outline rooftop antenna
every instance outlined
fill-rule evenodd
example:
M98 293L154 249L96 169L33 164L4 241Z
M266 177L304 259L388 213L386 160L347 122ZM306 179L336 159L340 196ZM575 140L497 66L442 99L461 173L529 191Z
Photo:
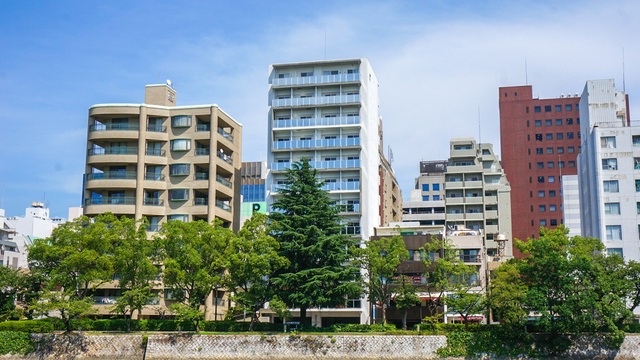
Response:
M529 85L528 82L528 70L527 63L527 59L525 56L525 85Z
M625 77L625 61L624 46L622 49L622 70L623 88L623 92L625 92L626 94Z
M478 139L480 145L481 143L481 121L480 112L480 108L479 105L477 110L478 114L478 129L479 135Z
M324 60L327 60L327 35L326 30L325 28L324 35Z

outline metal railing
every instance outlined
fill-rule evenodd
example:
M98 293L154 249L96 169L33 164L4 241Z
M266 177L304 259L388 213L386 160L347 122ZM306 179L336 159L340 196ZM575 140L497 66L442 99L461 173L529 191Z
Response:
M108 147L106 148L94 148L88 150L88 155L137 155L138 151L138 147Z
M233 160L232 161L232 156L225 154L221 152L218 152L217 155L219 158L230 164L232 164Z
M97 173L93 173L85 174L86 180L119 179L136 179L136 171L108 171L110 172Z
M165 156L166 152L166 151L159 149L146 149L146 150L145 154L149 156Z
M299 127L326 126L337 125L343 125L360 124L360 116L342 116L340 117L331 117L311 118L289 119L275 119L273 122L273 128Z
M195 151L195 155L210 155L210 149L208 148L196 148Z
M307 106L321 105L325 105L349 103L356 103L360 102L360 94L353 94L351 95L340 95L322 96L300 97L277 99L273 99L271 105L273 107Z
M310 164L312 168L319 169L333 169L356 168L360 168L360 159L356 160L341 160L319 161L311 161ZM285 170L291 168L291 162L287 162L283 163L271 163L271 170Z
M215 203L216 207L223 209L223 210L231 212L231 206L223 201L219 200L216 200Z
M163 174L149 173L145 173L145 180L160 181L164 181L165 177Z
M94 124L89 126L89 132L100 131L135 131L139 130L139 124L135 123L110 123L106 124Z
M196 127L196 132L206 132L210 131L210 124L197 124Z
M360 73L346 73L348 74L325 75L313 76L299 77L295 77L275 78L271 81L273 86L288 86L299 85L322 84L327 83L350 82L356 82L360 80Z
M201 206L208 205L208 198L194 198L193 201L193 205L196 206Z
M156 198L145 198L143 199L143 203L144 205L157 206L162 206L164 205L164 201L162 199Z
M349 138L326 139L304 140L280 141L274 141L272 145L272 150L285 149L295 149L310 148L333 147L358 146L360 145L360 137Z
M154 124L151 124L147 125L147 131L150 132L160 132L165 133L167 129L166 126L158 125Z
M217 132L225 138L232 142L233 142L233 135L229 132L225 131L223 128L219 127L218 126Z
M216 181L230 188L234 187L233 186L230 180L230 179L222 177L221 175L216 175Z
M85 199L85 205L135 205L135 197L103 197L99 198L93 198Z

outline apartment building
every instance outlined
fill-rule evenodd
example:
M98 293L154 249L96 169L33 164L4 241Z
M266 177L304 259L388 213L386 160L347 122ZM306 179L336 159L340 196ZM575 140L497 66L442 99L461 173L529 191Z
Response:
M278 190L286 181L286 171L292 163L308 157L312 166L316 169L331 199L340 206L345 234L367 239L373 234L373 228L401 218L402 198L390 164L383 154L381 121L378 110L378 81L367 59L337 60L279 64L271 65L269 78L268 153L269 173L267 179L267 201L269 205L278 194ZM360 299L346 299L345 307L338 309L311 310L312 324L319 325L337 321L366 323L369 319L368 306Z
M415 188L411 190L409 199L403 201L403 222L417 222L421 225L425 226L430 225L438 225L443 226L445 223L445 193L444 189L447 160L442 160L438 161L420 161L420 175L415 180Z
M582 236L601 238L609 253L619 254L628 260L640 261L640 227L638 219L640 212L640 123L630 120L628 95L616 88L613 79L587 81L580 100L582 150L578 158L578 173L581 213Z
M563 217L561 177L565 175L577 175L576 159L580 149L580 113L578 108L579 94L563 94L556 98L541 99L534 96L531 85L499 87L500 135L502 165L511 185L512 197L512 226L514 238L522 240L538 237L540 226L554 228L562 224Z
M487 255L494 257L513 257L513 241L511 223L511 188L499 160L494 152L491 144L485 143L478 143L472 138L460 138L450 140L450 156L445 174L445 219L448 232L455 230L467 231L468 230L477 231L482 235Z
M101 104L92 106L89 110L88 123L86 169L84 177L83 204L85 215L92 216L107 212L139 219L145 217L149 222L149 231L157 231L163 222L170 220L190 221L201 220L211 222L215 219L220 219L224 225L235 230L239 228L240 198L239 194L241 158L242 125L214 104L186 106L176 106L176 92L169 84L146 85L144 104Z

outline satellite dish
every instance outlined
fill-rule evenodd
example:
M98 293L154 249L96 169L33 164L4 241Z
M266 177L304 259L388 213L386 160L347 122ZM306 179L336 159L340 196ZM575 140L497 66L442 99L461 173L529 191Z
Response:
M172 84L171 80L167 79L166 82L167 85L171 87L172 85Z

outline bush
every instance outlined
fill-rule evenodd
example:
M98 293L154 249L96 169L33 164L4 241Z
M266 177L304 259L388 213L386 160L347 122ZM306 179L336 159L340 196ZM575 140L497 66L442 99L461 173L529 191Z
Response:
M0 331L0 354L17 354L24 355L34 351L35 348L32 340L30 335L24 332L8 331Z
M334 332L380 332L395 331L396 329L395 325L391 324L370 324L333 324L330 329Z
M41 319L39 320L20 320L0 322L0 331L16 332L29 333L48 333L56 330L56 321L52 321L48 319Z

